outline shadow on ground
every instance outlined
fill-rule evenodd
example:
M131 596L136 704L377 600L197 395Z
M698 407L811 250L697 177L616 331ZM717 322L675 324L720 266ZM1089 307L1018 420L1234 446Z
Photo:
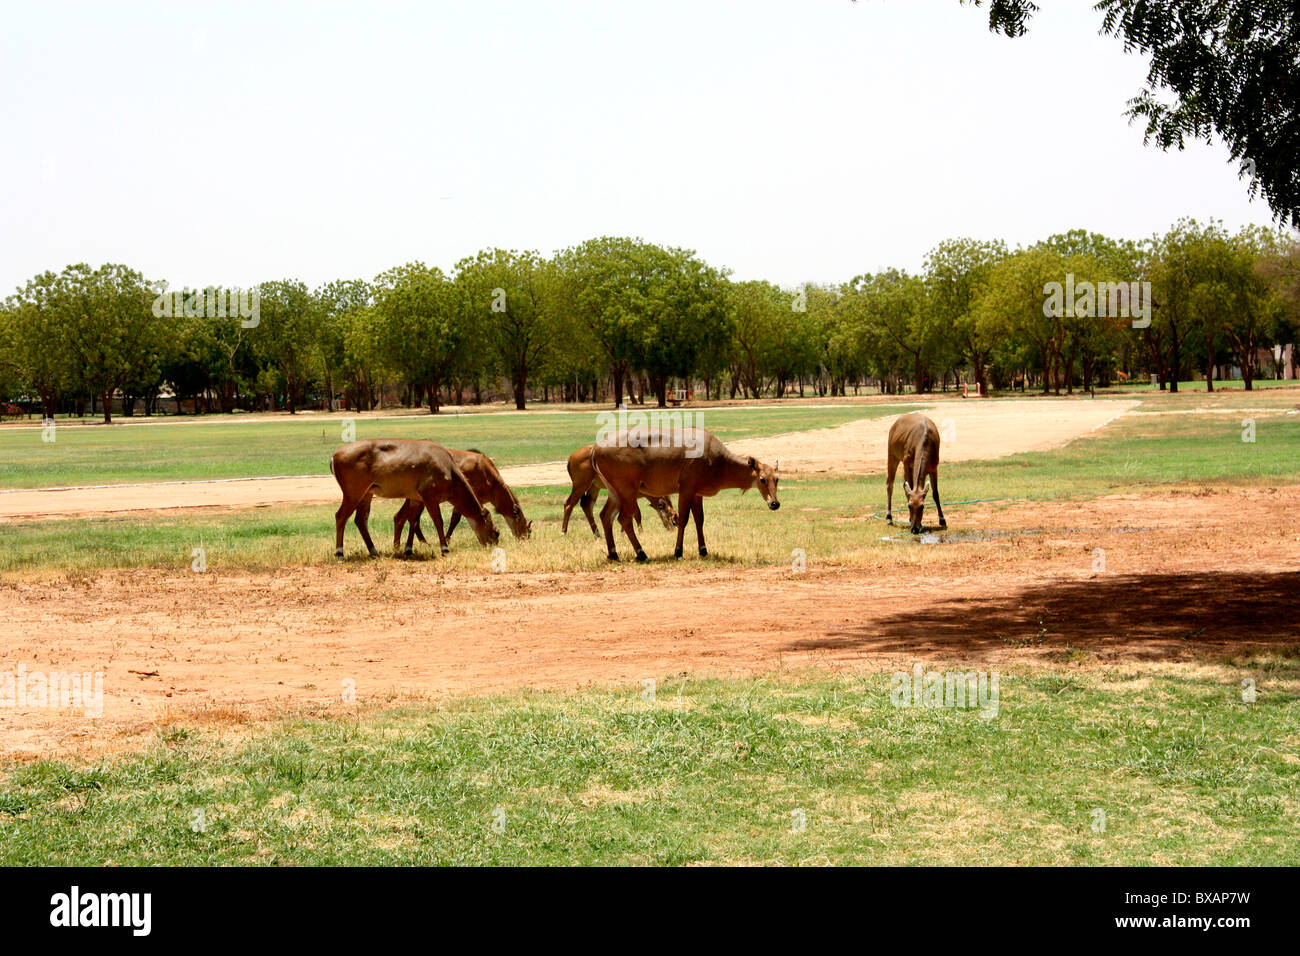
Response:
M1256 647L1300 643L1300 626L1295 613L1300 584L1300 572L1252 574L1221 572L1100 576L1085 580L1060 581L987 598L926 599L918 595L915 608L788 645L789 650L831 650L977 658L1014 647L1056 652L1068 645L1109 657L1156 659L1187 656L1194 652L1220 652L1230 654Z

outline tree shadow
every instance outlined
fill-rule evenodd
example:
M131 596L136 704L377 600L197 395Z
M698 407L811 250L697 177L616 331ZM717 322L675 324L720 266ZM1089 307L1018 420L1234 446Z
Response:
M817 638L792 642L788 650L838 650L976 659L1012 648L1058 649L1067 644L1106 656L1155 659L1182 656L1193 650L1232 653L1251 647L1300 643L1300 624L1296 617L1296 599L1300 592L1300 571L1253 574L1230 572L1193 572L1168 574L1103 575L1084 580L1059 581L987 597L956 597L944 600L917 593L912 610L891 614Z

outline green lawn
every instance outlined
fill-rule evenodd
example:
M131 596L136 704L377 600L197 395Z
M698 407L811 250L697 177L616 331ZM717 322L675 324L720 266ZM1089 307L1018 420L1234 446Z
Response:
M11 767L0 791L0 863L5 865L340 864L984 864L1300 865L1300 765L1296 759L1300 658L1294 653L1222 664L1213 677L1072 668L1001 673L997 716L987 720L976 711L891 705L889 674L666 682L649 699L641 685L563 694L533 693L292 720L241 733L182 721L161 728L145 751L88 764L52 760ZM1258 680L1258 701L1244 704L1239 686L1245 673Z
M1256 378L1252 384L1254 390L1285 387L1295 388L1300 382L1294 379L1287 380L1263 379ZM1153 386L1149 381L1143 382L1136 381L1114 385L1117 390L1160 393L1159 385ZM1240 380L1214 380L1214 392L1225 391L1245 392L1244 382ZM1208 392L1205 380L1190 380L1178 382L1179 392Z

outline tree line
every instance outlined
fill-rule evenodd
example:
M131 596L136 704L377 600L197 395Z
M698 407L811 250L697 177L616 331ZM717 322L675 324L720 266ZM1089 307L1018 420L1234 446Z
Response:
M1247 388L1261 375L1281 376L1273 347L1300 341L1300 244L1284 233L1251 226L1231 235L1220 223L1188 220L1147 241L1118 240L1076 229L1012 251L1001 241L950 238L930 251L919 274L890 268L833 285L805 284L791 290L766 281L738 281L690 251L627 238L596 238L546 257L529 251L485 250L458 262L450 272L416 261L393 268L370 280L338 280L313 289L291 279L246 288L171 289L122 264L72 266L33 277L0 306L0 396L42 411L112 415L115 398L126 415L153 414L163 394L196 412L317 408L363 410L398 404L438 411L443 404L477 403L504 395L522 410L529 401L666 403L678 387L704 399L801 395L844 395L871 386L885 392L928 392L973 381L984 390L1014 388L1069 392L1149 374L1171 390L1198 371L1211 383L1224 365L1238 368ZM1049 289L1069 290L1067 303Z

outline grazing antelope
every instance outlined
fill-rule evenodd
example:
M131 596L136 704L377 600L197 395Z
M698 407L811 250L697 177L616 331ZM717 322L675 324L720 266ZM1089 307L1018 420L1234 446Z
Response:
M438 506L443 501L447 501L466 518L482 545L494 544L500 539L490 517L448 450L435 442L415 440L367 440L353 442L338 449L332 457L330 466L343 494L342 504L336 513L336 557L343 557L344 528L348 519L355 511L355 523L371 556L378 556L367 527L372 497L420 500L431 511L445 553L445 535Z
M609 560L618 561L612 527L614 513L635 551L638 563L648 560L635 534L633 525L637 495L663 497L676 492L678 496L677 538L674 557L681 558L686 524L691 515L695 518L700 556L707 556L703 528L703 498L724 490L757 488L771 510L779 509L777 470L750 457L742 457L728 450L713 434L703 429L686 428L669 444L638 442L635 446L628 444L626 432L618 434L612 443L592 445L591 458L593 469L610 494L601 514Z
M941 530L947 527L940 502L937 475L940 458L940 432L933 421L920 413L909 413L898 418L891 427L888 436L887 497L887 522L892 525L892 493L897 468L901 462L904 469L903 487L908 501L910 529L913 534L920 534L926 493L932 490Z
M479 501L485 505L491 504L506 521L517 539L527 538L531 533L533 522L526 520L518 500L490 458L476 449L465 450L447 449L468 481ZM410 527L404 553L409 556L413 553L413 541L417 536L422 543L426 542L418 521L426 506L420 499L408 499L394 516L394 551L398 551L403 526L409 521ZM460 520L461 512L454 510L444 538L449 539ZM448 553L445 543L440 546L443 554Z
M562 533L567 535L567 528L574 505L580 503L594 536L599 536L593 512L593 505L604 485L595 474L591 460L592 445L588 445L572 453L568 459L567 470L572 482L572 490L564 504ZM668 497L646 496L668 530L675 529L677 522L677 513ZM639 507L634 517L639 528L641 522Z

